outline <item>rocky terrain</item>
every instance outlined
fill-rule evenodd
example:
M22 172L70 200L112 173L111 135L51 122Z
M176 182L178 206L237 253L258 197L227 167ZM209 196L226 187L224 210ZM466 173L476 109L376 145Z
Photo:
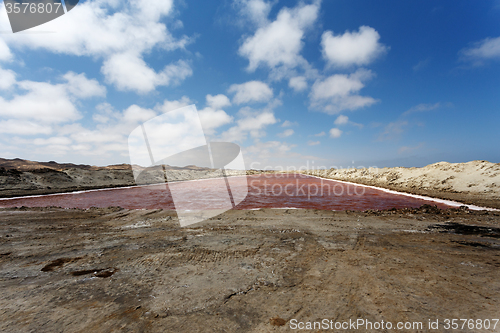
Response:
M0 159L0 197L9 197L69 192L103 188L108 188L161 183L165 181L167 171L169 181L175 181L221 177L220 171L192 166L180 167L166 167L166 171L161 167L144 168L135 166L135 169L141 172L137 184L131 166L127 164L115 165L101 167L85 165L63 164L58 164L54 162L41 163L17 159L13 160ZM225 170L228 176L245 174L245 171Z
M404 330L410 332L446 332L444 319L499 319L500 298L500 213L462 209L439 210L430 205L420 209L356 212L341 212L306 210L274 210L230 211L189 228L180 228L174 212L158 210L126 210L118 208L80 210L51 208L27 209L0 209L0 332L290 332L294 322L367 320L371 322L422 322L422 329ZM452 332L499 332L498 324L496 329L457 329ZM433 331L428 328L428 320L439 321L439 328ZM383 332L362 327L355 332Z
M302 171L303 173L320 177L351 182L373 186L381 187L393 190L457 201L487 207L500 209L500 163L495 164L485 161L473 161L465 163L451 163L443 162L432 164L422 168L405 168L401 167L391 168L338 169Z

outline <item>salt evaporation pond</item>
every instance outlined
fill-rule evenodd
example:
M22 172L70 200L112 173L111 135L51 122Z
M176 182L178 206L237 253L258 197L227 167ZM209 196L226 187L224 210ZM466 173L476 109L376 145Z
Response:
M431 204L443 209L453 207L442 202L418 198L406 195L392 193L379 189L298 174L263 174L250 176L231 177L232 191L243 186L248 186L248 196L235 209L280 208L291 208L333 210L361 210L375 209L380 210L394 208L419 207L424 204ZM183 206L193 210L212 209L218 209L218 200L210 196L210 192L215 186L219 186L220 182L212 179L189 181L166 184L95 190L71 193L46 195L5 199L0 199L0 207L43 207L54 206L66 208L81 208L118 206L128 209L176 209L168 186L177 186L182 194L174 199L183 201Z

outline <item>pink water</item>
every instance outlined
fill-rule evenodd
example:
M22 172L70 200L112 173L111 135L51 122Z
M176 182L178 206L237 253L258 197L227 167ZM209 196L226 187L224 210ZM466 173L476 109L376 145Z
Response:
M330 210L352 210L383 209L413 207L419 207L424 204L432 204L444 209L452 206L441 203L390 193L375 189L296 174L285 175L257 175L245 177L231 177L231 190L236 193L246 186L248 190L248 196L235 209L272 208L300 208ZM76 193L72 193L10 199L0 199L0 207L39 207L56 206L66 208L82 208L120 206L127 209L175 209L174 203L167 184L136 187L98 190ZM211 189L220 185L220 181L209 179L203 180L173 183L169 186L176 186L181 196L174 199L182 201L184 207L191 209L218 209L218 198L210 197Z

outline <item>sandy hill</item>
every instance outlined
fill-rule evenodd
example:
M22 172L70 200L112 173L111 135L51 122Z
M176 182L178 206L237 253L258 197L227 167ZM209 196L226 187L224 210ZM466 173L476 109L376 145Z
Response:
M340 169L318 170L308 170L303 173L322 177L382 187L395 190L470 203L474 203L496 208L500 208L500 163L493 163L486 161L472 161L465 163L456 163L440 162L421 168L406 168L402 167L388 168Z

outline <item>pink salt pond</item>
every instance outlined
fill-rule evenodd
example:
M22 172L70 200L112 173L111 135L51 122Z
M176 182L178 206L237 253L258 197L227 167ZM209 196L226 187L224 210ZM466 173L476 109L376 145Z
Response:
M247 187L248 195L235 209L280 208L291 208L333 210L361 210L375 209L380 210L393 208L418 207L424 204L436 205L443 209L453 207L446 204L399 194L389 193L382 190L297 174L265 174L245 177L231 177L231 189L236 192L237 187ZM128 209L175 209L174 203L167 184L86 191L82 192L4 199L0 199L0 207L41 207L54 206L66 208L81 208L118 206ZM220 186L220 181L208 179L204 180L178 182L169 184L177 187L175 201L181 200L183 207L196 210L220 209L217 198L211 197L211 190L216 186Z

